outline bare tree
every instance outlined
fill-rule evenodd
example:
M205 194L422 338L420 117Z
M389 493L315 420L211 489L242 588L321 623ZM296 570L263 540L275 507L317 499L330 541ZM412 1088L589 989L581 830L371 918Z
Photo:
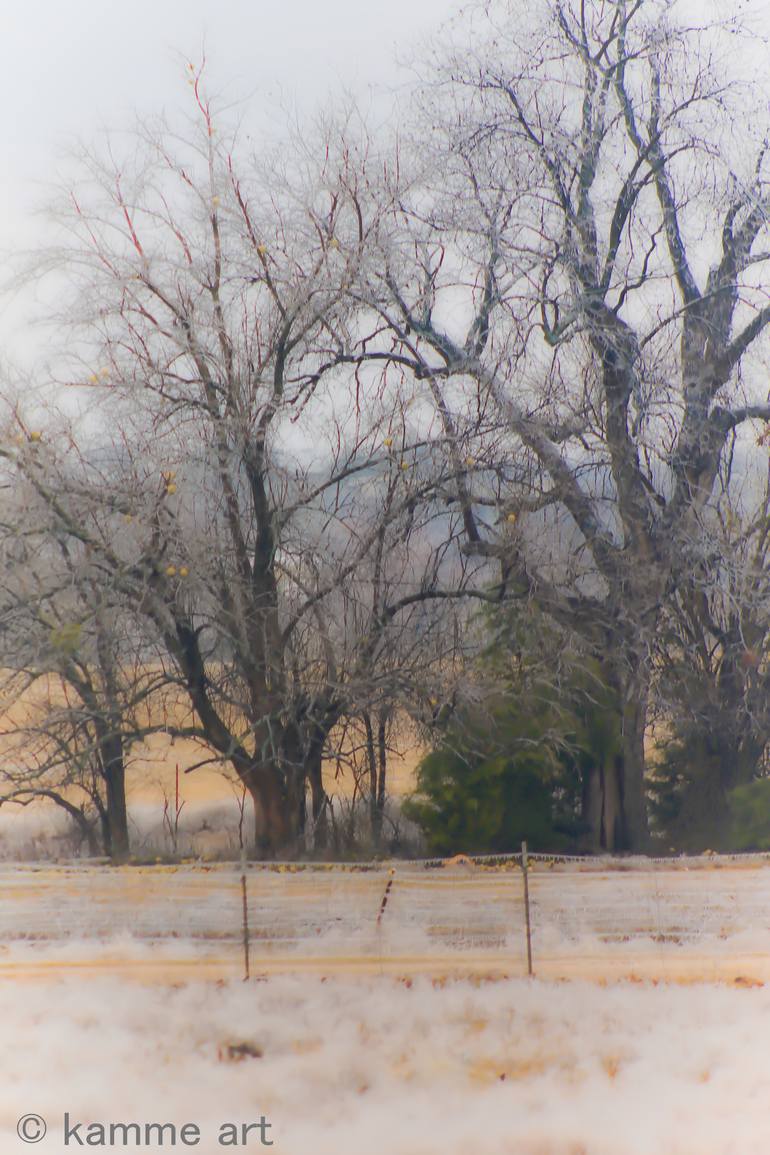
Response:
M458 554L461 520L443 498L444 462L431 457L431 440L407 414L407 399L378 372L352 366L349 351L360 338L354 286L364 254L389 205L367 206L360 185L366 139L328 135L317 158L295 156L290 174L276 155L240 176L235 141L222 131L192 71L197 120L186 136L161 125L141 133L127 162L83 157L83 181L71 189L62 222L70 237L49 259L77 289L61 317L76 355L66 383L91 403L77 440L43 437L32 454L8 444L2 454L47 508L52 531L85 551L111 598L143 621L148 641L164 654L165 674L185 693L192 709L190 723L175 732L197 738L234 769L255 803L257 852L270 855L296 846L305 826L305 787L310 786L313 823L321 828L325 802L321 760L331 731L344 713L380 703L393 689L393 667L381 678L378 663L397 632L413 631L415 647L441 605L472 590L481 563ZM384 579L397 566L397 582Z
M768 576L770 541L770 473L763 480L749 462L748 476L744 474L750 447L744 443L737 446L740 467L735 467L736 452L726 455L714 501L703 514L699 539L692 544L688 579L681 581L662 618L656 658L653 707L659 735L660 766L656 769L654 785L660 813L669 835L688 849L721 848L730 846L730 792L766 774L770 733L767 656L770 645L770 582Z
M746 125L744 93L715 74L728 30L679 27L668 7L646 0L613 2L557 0L524 15L509 2L474 6L446 42L423 93L411 171L403 142L398 214L379 229L361 293L388 333L375 352L401 374L410 372L421 397L439 415L453 467L455 501L465 520L466 551L498 562L501 596L534 598L556 620L581 633L620 704L623 753L596 783L594 846L639 849L647 843L644 746L653 645L662 606L685 575L688 551L708 507L728 436L745 423L770 417L765 390L752 371L770 315L760 273L767 255L768 165L764 123Z
M44 798L64 809L94 852L100 846L114 861L123 861L130 851L125 776L132 746L158 728L151 716L167 682L162 667L152 660L136 626L79 543L55 532L47 504L28 485L16 488L12 499L5 502L1 536L4 581L0 597L0 658L3 713L0 731L3 756L0 774L0 803L26 804ZM40 435L22 428L20 457L37 454Z

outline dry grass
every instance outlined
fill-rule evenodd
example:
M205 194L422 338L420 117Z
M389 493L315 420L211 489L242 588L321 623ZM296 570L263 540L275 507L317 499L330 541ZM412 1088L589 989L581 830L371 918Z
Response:
M203 743L186 739L172 740L168 734L156 733L133 745L128 760L127 789L129 803L149 807L157 806L161 811L165 800L175 800L177 770L180 777L180 800L189 805L232 803L242 791L230 763L216 760L215 752ZM0 700L0 756L15 763L23 762L23 730L38 723L49 708L62 706L64 698L60 685L53 679L40 680L22 696ZM388 794L398 800L413 789L415 768L423 752L405 724L388 759ZM325 786L329 795L349 801L355 794L353 774L330 759L324 767ZM191 725L189 705L183 700L172 701L165 692L154 704L150 718L154 721L169 719L180 725Z

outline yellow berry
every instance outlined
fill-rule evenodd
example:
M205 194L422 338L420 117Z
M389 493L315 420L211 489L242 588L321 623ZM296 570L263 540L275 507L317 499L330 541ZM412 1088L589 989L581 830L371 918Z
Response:
M188 567L182 566L179 570L179 575L184 578L189 575L189 571Z
M166 575L170 577L175 576L177 571L175 565L169 565L166 569Z
M517 520L517 514L513 512L509 512L506 518L507 522L514 524Z
M39 442L42 436L41 432L37 431L32 431L29 435L29 440L32 442Z
M393 439L389 437L388 437L383 440L383 444L386 448L390 448L391 447L393 443Z
M172 482L167 485L166 490L167 494L172 495L177 492L177 488L176 484Z

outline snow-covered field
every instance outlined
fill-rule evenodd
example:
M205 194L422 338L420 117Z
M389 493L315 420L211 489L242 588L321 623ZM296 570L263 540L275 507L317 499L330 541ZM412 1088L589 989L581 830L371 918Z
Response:
M25 1149L15 1134L17 1118L33 1111L46 1119L50 1131L37 1150L59 1154L64 1150L62 1120L68 1110L71 1123L164 1122L196 1124L202 1137L196 1150L214 1155L222 1123L267 1122L274 1151L283 1155L695 1155L765 1155L770 1148L770 1073L767 1062L770 990L706 986L598 985L510 980L479 985L465 981L436 986L424 976L410 984L387 977L366 979L276 976L264 982L211 985L194 981L171 989L122 983L114 978L0 985L0 1014L4 1035L0 1089L0 1137L4 1154ZM260 1132L253 1130L240 1150L262 1151Z
M408 862L374 868L251 866L246 870L251 967L255 973L318 972L466 974L511 978L526 975L526 946L522 875L516 864L477 868L466 862L432 869ZM535 863L530 875L532 942L537 977L707 979L744 977L770 980L770 861L759 859L660 862ZM243 901L241 868L236 864L105 868L80 864L0 867L0 974L50 971L52 966L85 965L157 977L197 973L226 979L242 975ZM382 917L378 917L386 890L389 896Z
M167 1152L191 1147L207 1155L223 1150L260 1151L269 1143L281 1155L678 1155L763 1155L770 1151L770 984L770 865L714 861L696 866L639 864L630 869L537 866L531 877L536 979L526 979L520 874L459 866L432 872L408 865L374 871L248 871L252 980L242 980L240 872L234 867L103 870L84 867L0 870L0 1153L20 1152L26 1140L47 1132L35 1149L55 1155L71 1149ZM376 917L389 879L394 880L380 925Z

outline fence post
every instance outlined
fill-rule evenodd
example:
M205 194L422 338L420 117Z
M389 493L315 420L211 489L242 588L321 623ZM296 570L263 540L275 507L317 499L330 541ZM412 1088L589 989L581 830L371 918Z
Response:
M531 924L528 871L527 843L523 841L521 847L521 866L523 879L527 956L528 977L533 977L532 949L531 940Z
M242 936L244 960L244 982L250 980L250 939L248 909L248 899L246 865L246 855L245 848L241 847L241 883L242 905Z
M381 926L383 917L385 912L395 876L395 869L391 868L389 872L389 876L382 899L381 904L377 918L377 928Z

